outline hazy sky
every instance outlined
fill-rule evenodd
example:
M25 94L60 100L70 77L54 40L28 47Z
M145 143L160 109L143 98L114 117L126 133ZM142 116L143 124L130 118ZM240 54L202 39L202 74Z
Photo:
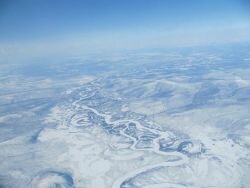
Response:
M250 0L0 0L0 54L3 56L11 56L11 54L22 55L32 52L32 54L61 53L67 52L78 53L91 52L103 50L128 49L154 47L161 47L194 45L216 43L241 42L250 41Z

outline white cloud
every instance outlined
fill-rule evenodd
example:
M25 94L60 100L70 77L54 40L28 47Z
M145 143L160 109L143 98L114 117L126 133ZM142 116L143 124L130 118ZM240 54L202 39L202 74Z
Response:
M8 42L0 44L0 53L1 59L0 63L9 62L19 62L38 57L61 56L74 56L92 53L107 52L123 50L131 50L145 48L183 47L188 46L219 44L237 42L250 42L250 24L240 24L236 26L218 26L203 28L188 28L184 30L179 29L173 31L166 28L159 28L154 30L136 31L109 31L101 32L90 35L73 35L61 38L32 41L18 42Z

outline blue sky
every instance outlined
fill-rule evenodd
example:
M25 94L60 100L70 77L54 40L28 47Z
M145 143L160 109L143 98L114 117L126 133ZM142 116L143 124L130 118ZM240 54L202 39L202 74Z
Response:
M53 52L62 53L70 50L78 53L86 51L94 51L112 49L128 49L148 47L157 47L194 45L214 43L243 42L250 41L250 1L246 0L77 0L73 1L67 0L0 0L0 53L7 55L12 51L21 54L25 54L25 51L34 50L34 54L55 51Z

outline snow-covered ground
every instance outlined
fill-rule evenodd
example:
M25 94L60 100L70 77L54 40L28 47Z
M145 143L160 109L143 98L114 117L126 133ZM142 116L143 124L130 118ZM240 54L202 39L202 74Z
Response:
M180 53L177 58L172 58L171 54L159 53L151 53L149 60L146 52L139 55L113 59L105 58L105 62L99 57L89 63L85 57L83 62L72 63L53 67L54 74L44 73L38 76L28 76L20 72L14 76L1 76L0 85L2 89L0 93L0 187L37 188L62 187L89 188L177 188L188 187L245 188L250 187L250 85L250 67L247 60L249 54L243 51L241 56L231 57L225 52L217 54L190 52L184 55Z

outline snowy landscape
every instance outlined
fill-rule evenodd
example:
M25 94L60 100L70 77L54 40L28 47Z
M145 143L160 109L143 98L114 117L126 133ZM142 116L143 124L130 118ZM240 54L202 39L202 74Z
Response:
M23 188L33 187L38 188L158 188L208 188L212 187L221 188L248 188L250 183L250 55L249 45L229 45L223 48L216 47L188 48L169 50L154 50L130 52L108 56L104 55L68 58L60 63L43 62L37 65L32 64L5 66L1 64L0 73L0 157L1 161L0 170L0 188L14 187Z

